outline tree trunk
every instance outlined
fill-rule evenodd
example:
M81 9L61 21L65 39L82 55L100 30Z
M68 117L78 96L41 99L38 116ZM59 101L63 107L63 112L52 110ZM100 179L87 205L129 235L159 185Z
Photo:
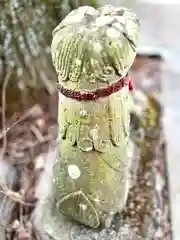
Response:
M57 78L52 65L50 51L50 47L52 36L52 31L59 22L73 9L85 4L91 5L95 5L95 0L68 0L70 1L62 0L57 0L53 1L45 0L15 0L17 1L9 0L0 2L0 63L0 85L1 87L0 91L2 94L3 88L6 92L6 98L8 106L7 113L11 115L11 113L32 105L36 100L42 88L46 90L51 95L55 90ZM2 98L0 104L2 107Z

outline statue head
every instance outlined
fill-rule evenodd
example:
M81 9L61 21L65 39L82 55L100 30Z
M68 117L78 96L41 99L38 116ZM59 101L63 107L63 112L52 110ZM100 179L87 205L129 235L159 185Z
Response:
M108 5L97 9L87 6L81 7L69 13L63 21L54 29L53 34L52 47L51 45L53 63L57 73L59 83L69 88L75 88L80 90L85 89L91 89L98 86L105 86L125 76L133 63L136 55L136 49L139 33L139 22L136 15L129 9Z

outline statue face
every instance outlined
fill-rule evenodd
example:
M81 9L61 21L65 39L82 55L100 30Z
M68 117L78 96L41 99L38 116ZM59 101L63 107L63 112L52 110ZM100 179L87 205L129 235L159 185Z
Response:
M126 8L116 8L110 5L103 7L96 10L91 7L81 7L73 11L57 26L53 32L52 49L52 55L53 63L57 72L59 82L69 88L84 89L91 89L98 84L100 84L105 86L118 78L126 75L134 60L136 55L136 49L139 33L139 22L135 14Z

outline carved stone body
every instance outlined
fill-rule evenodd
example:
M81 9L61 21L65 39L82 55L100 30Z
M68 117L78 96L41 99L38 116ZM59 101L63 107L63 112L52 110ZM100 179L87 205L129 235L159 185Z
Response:
M81 223L91 227L96 228L102 224L108 226L115 213L121 212L126 202L128 191L130 186L129 179L131 160L128 153L131 151L130 142L130 122L131 97L127 86L119 91L108 96L89 101L78 101L65 96L59 93L59 109L58 113L59 133L59 144L56 162L54 166L53 175L53 180L54 198L56 210ZM57 27L53 32L52 51L53 63L58 75L59 84L64 88L71 92L75 91L86 92L107 87L126 75L133 62L136 55L136 48L139 30L139 23L134 13L124 8L115 8L109 5L96 10L90 7L81 7L71 12Z
M75 100L60 97L59 103L60 107L59 112L60 117L59 124L59 128L61 133L57 161L54 168L55 192L55 196L57 203L57 207L60 211L84 224L94 227L98 227L101 221L104 223L108 216L121 211L126 201L129 186L128 177L130 161L127 156L129 138L129 118L128 113L129 109L127 97L129 89L124 89L110 97L91 102L79 102ZM126 104L122 104L125 100Z

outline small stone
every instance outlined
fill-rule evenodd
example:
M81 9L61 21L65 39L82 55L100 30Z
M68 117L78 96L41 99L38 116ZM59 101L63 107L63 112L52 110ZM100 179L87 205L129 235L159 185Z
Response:
M133 209L135 205L134 204L132 201L129 205L129 208L132 209Z

